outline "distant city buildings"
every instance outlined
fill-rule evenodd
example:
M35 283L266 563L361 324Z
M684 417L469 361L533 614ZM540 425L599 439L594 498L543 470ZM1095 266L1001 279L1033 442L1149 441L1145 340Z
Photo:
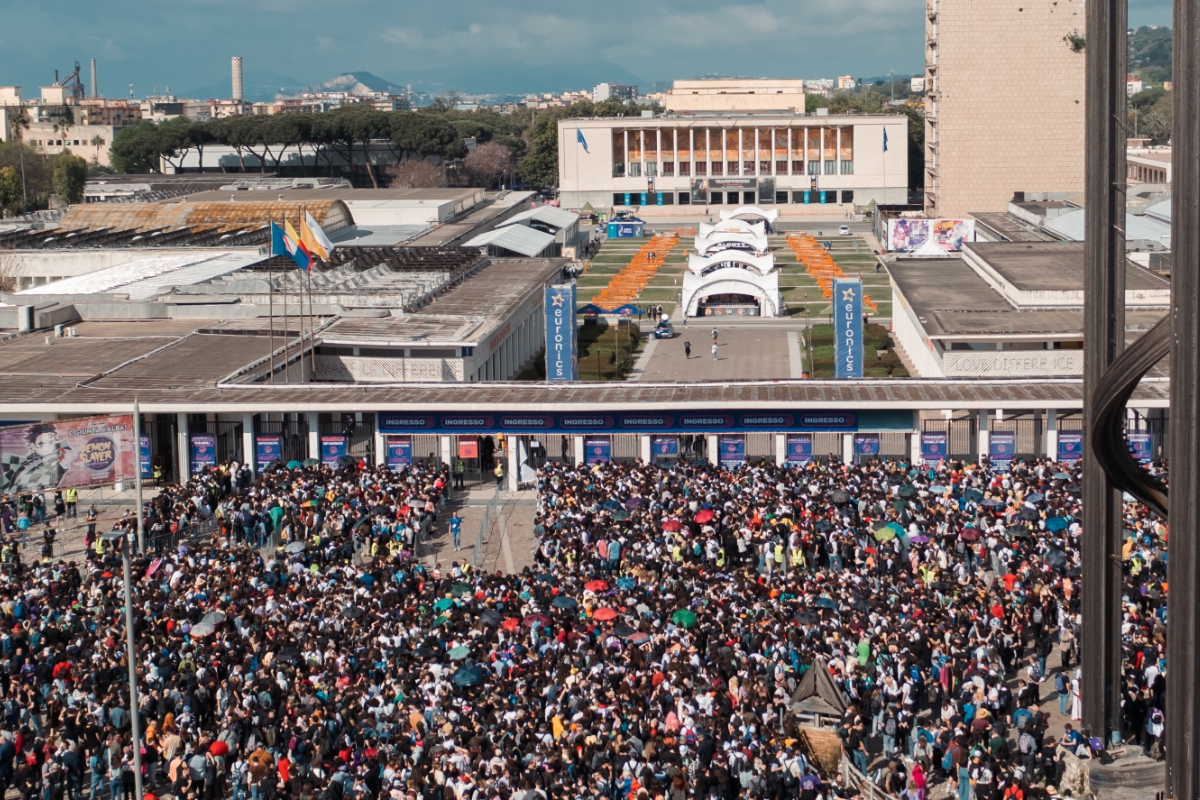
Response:
M593 88L592 95L593 102L598 103L613 99L623 102L636 101L639 97L639 90L637 86L609 83L600 83Z

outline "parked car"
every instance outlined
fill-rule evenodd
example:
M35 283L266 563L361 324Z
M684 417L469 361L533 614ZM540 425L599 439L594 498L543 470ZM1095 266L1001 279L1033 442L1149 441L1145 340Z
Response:
M669 339L674 337L678 334L673 327L672 323L668 320L662 320L656 325L653 336L657 339Z
M848 225L842 225L839 229L839 236L850 236L851 232Z

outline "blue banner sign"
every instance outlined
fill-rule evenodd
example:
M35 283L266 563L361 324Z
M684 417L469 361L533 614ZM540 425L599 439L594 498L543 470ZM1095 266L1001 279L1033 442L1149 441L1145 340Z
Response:
M880 452L880 436L876 433L859 433L854 435L853 445L854 447L854 454L858 456L877 456Z
M719 437L719 459L721 464L739 464L745 462L745 439L743 435L737 434L732 435L724 435Z
M548 381L571 381L577 379L576 356L576 333L575 302L576 294L575 285L550 285L545 288L546 339L546 373Z
M1059 461L1064 462L1081 460L1083 451L1083 431L1064 431L1060 430L1058 434L1057 457Z
M336 467L338 458L347 454L347 437L342 434L320 435L320 458L322 465Z
M924 431L921 434L921 450L922 458L927 461L938 461L948 457L948 433L944 431L940 432Z
M208 433L194 433L190 435L191 455L191 469L193 473L199 473L208 468L215 467L217 462L215 435Z
M410 437L388 437L386 441L386 462L389 469L394 469L412 466L412 441Z
M992 464L1006 464L1011 462L1015 455L1015 442L1016 436L1015 431L1009 431L991 430L989 434L989 456Z
M450 434L495 433L557 433L585 435L591 433L644 433L648 434L726 432L800 432L913 431L914 413L903 409L843 411L708 410L707 409L633 412L440 412L383 412L378 415L379 432L393 434L442 433Z
M813 442L811 434L800 434L788 436L786 442L786 461L789 463L796 463L801 464L806 463L812 460L812 452Z
M277 460L282 460L282 437L277 434L259 434L255 436L256 456L256 462L260 470L267 465Z
M139 460L141 476L144 480L152 477L152 468L151 441L149 436L141 434L139 444Z
M656 436L652 438L652 455L654 459L671 458L677 458L679 454L679 441L677 436Z
M1152 434L1148 432L1133 431L1126 434L1128 448L1133 457L1142 464L1148 464L1153 460L1152 449Z
M606 463L611 460L611 440L606 436L604 437L588 437L585 441L585 460L587 464L595 464Z
M834 279L832 289L832 295L835 343L835 379L854 379L862 377L863 349L862 283L858 279Z

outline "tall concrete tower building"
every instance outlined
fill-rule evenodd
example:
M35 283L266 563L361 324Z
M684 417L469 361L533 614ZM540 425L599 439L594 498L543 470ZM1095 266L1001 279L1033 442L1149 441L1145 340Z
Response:
M1084 189L1085 0L926 0L926 78L925 207L930 216L959 217L969 212L1002 212L1015 191L1080 192Z
M243 58L235 55L232 59L232 99L236 101L244 101L243 71Z

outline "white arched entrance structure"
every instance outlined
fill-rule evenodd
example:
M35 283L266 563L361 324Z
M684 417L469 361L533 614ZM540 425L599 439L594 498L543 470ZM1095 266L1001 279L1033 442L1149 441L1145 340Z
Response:
M684 274L682 306L688 316L778 316L783 312L773 254L757 255L738 249L725 249L708 256L689 254L689 270Z
M719 214L721 220L743 219L750 221L766 221L773 227L779 216L778 209L765 210L756 206L744 206L731 210L720 209Z
M695 252L705 255L728 249L738 249L760 254L768 251L768 237L763 223L753 224L742 220L728 219L712 225L701 223L698 227L694 242Z

